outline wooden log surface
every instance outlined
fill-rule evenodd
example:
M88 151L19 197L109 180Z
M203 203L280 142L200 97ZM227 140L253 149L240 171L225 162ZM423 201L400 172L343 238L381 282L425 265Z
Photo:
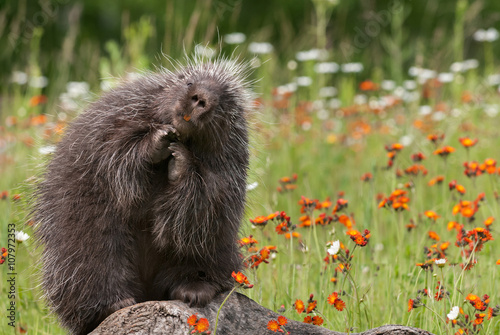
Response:
M210 325L210 329L213 334L217 312L227 293L223 293L215 298L212 302L203 308L192 308L179 301L150 301L127 307L116 312L104 320L91 334L96 335L119 334L163 334L180 335L189 334L188 317L196 313L198 317L208 318ZM217 331L217 335L248 335L277 334L267 329L267 324L269 320L278 318L278 314L258 304L244 295L234 292L225 303L220 313ZM426 331L416 328L397 325L387 325L358 333L349 333L353 335L381 335L386 334L403 335L434 335ZM311 334L324 335L338 335L347 334L296 321L289 320L285 328L290 334L305 335Z

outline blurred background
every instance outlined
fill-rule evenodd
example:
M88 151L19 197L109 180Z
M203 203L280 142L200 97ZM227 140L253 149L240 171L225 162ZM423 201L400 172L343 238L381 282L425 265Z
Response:
M48 78L51 88L57 91L69 80L86 81L93 87L105 75L122 75L126 70L147 68L166 62L161 53L177 58L193 51L196 44L213 47L226 53L246 54L251 42L267 42L273 47L268 58L285 65L299 50L324 49L328 51L326 58L339 63L360 62L364 64L364 76L371 76L377 71L385 73L397 81L403 80L410 65L424 66L439 71L447 71L451 62L471 58L482 59L486 56L484 44L473 37L479 29L500 28L500 2L491 0L407 1L396 0L388 1L363 0L357 1L323 0L257 0L253 1L231 0L171 0L163 1L127 0L118 2L57 0L20 0L3 2L0 6L0 76L5 84L15 71L21 71L30 75L42 75ZM244 34L232 41L225 40L224 36L236 32ZM500 48L497 44L490 52L494 56L500 52ZM273 71L281 71L282 67L273 67Z

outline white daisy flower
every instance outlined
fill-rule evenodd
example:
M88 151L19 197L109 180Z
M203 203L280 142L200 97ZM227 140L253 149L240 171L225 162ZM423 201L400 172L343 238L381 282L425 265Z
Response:
M447 318L450 320L454 320L458 317L459 311L459 307L457 306L453 306L455 307L452 307L449 314L447 314Z
M333 256L334 255L338 254L340 250L340 242L338 239L337 241L331 242L331 245L327 250L328 253Z
M224 36L224 42L228 44L239 44L243 43L246 39L246 35L243 33L237 32L233 32L235 33L231 33Z
M442 259L437 259L434 261L437 266L440 267L444 267L447 261L445 258L440 258Z
M22 231L16 231L15 234L15 238L18 243L21 243L27 240L30 236Z

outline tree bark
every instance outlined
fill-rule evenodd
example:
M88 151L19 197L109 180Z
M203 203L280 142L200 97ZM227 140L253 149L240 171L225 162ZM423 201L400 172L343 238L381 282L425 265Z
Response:
M138 304L120 310L106 318L90 335L121 334L163 334L180 335L189 334L189 326L186 322L189 316L196 314L200 318L208 318L210 325L210 329L213 333L216 321L217 312L221 304L227 295L227 292L218 296L204 308L191 308L187 305L179 301L150 301ZM217 335L250 335L275 334L267 328L268 320L277 319L278 314L258 304L244 295L237 293L233 293L226 302L220 312L217 331ZM386 325L384 326L351 335L381 335L385 334L398 335L434 335L426 331L416 328L397 325ZM284 328L291 334L304 335L312 334L319 335L342 335L347 333L332 331L325 328L290 320Z

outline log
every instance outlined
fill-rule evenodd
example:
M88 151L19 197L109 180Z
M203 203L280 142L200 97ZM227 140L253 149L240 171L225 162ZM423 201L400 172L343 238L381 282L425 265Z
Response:
M192 308L179 301L149 301L124 308L107 317L90 335L125 334L161 334L182 335L189 334L189 326L186 321L188 317L196 313L199 318L208 318L210 325L210 330L213 334L218 309L227 295L227 292L218 296L204 308ZM268 320L277 319L278 314L258 304L244 295L235 292L227 300L220 312L217 331L217 335L247 335L276 334L267 329ZM381 335L385 334L402 335L433 335L432 333L416 328L397 325L386 325L384 326L351 335ZM291 334L310 335L339 335L346 334L310 324L289 320L285 328Z

